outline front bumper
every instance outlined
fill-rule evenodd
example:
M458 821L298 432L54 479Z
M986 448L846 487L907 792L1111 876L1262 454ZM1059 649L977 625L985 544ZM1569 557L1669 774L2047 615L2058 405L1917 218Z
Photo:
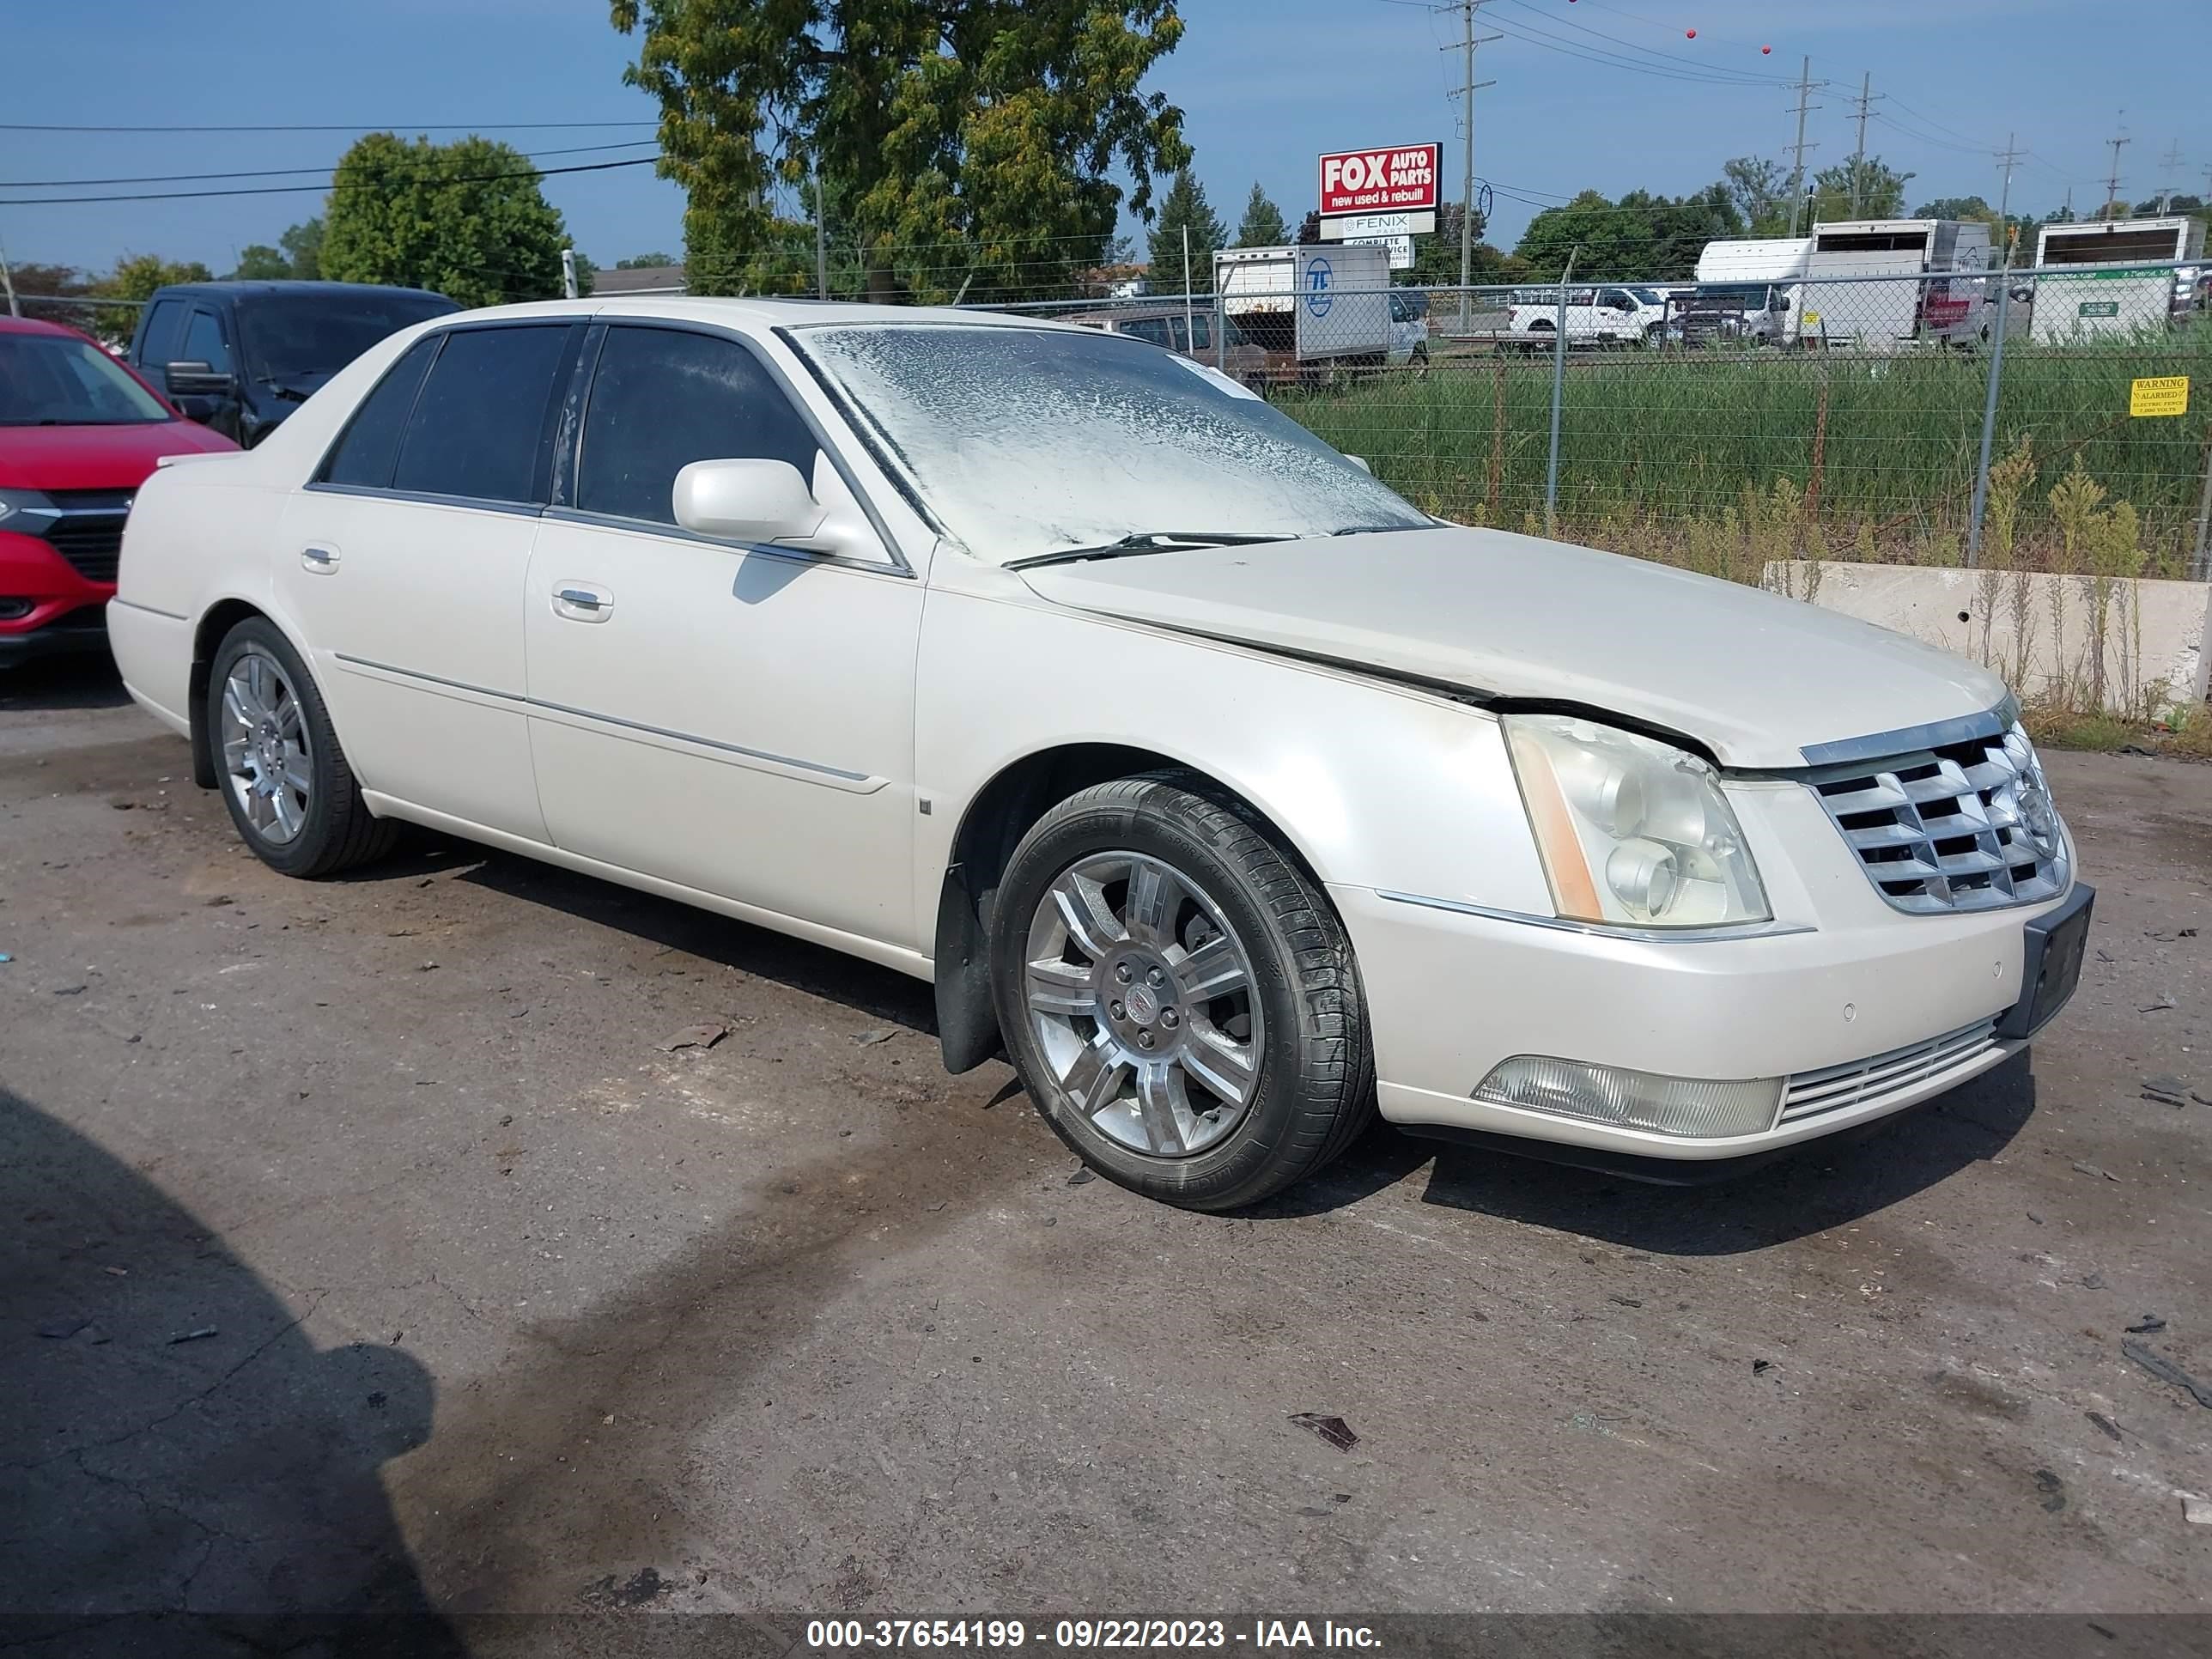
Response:
M106 638L102 607L114 592L113 584L92 581L79 574L50 543L40 538L0 530L0 601L15 601L14 605L0 605L0 666L10 666L39 658L103 648ZM27 601L29 609L21 616L5 615Z
M1455 1137L1511 1137L1592 1154L1624 1174L1643 1161L1736 1163L1860 1127L1930 1099L2002 1063L2026 1042L2003 1018L2023 996L2028 922L2065 909L2087 893L2078 885L2065 896L2040 904L1939 917L1901 916L1838 887L1836 924L1751 937L1663 941L1554 927L1424 904L1352 886L1330 888L1358 953L1376 1054L1381 1109L1391 1121ZM1777 1121L1758 1133L1712 1137L1673 1136L1474 1099L1474 1090L1502 1060L1540 1054L1686 1079L1785 1079Z

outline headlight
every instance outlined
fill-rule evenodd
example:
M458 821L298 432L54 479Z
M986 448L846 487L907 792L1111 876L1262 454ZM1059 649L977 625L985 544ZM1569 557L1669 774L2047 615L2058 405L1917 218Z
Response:
M0 521L5 521L20 514L51 517L55 515L54 505L46 495L35 490L0 489ZM28 533L38 534L40 531L34 526Z
M1559 916L1588 922L1651 927L1692 927L1765 921L1771 915L1742 833L1709 764L1670 745L1572 716L1509 715L1504 723L1519 784Z

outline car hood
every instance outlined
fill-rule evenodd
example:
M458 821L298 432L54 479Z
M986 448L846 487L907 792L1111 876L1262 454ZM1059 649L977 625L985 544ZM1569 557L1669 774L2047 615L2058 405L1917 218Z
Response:
M1726 765L1753 769L1802 767L1808 747L1979 714L2005 700L2004 683L1983 668L1904 635L1788 599L1656 563L1499 531L1444 528L1173 552L1030 568L1018 573L1042 598L1073 608L1449 684L1493 698L1577 704L1695 738Z
M115 489L136 488L164 456L234 450L238 447L228 438L189 421L173 421L122 425L0 426L0 487L39 489Z

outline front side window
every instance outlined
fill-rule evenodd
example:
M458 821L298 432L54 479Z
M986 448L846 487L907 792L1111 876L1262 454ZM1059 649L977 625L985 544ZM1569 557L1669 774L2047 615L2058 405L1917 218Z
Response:
M0 427L138 424L169 421L173 416L146 388L92 342L74 335L0 333Z
M511 503L541 501L537 482L545 447L546 416L557 374L566 361L569 325L460 329L447 334L419 396L399 451L392 484L399 490Z
M155 302L145 323L137 362L157 368L178 358L177 347L187 307L180 300L170 299Z
M1193 349L1198 350L1210 349L1212 346L1212 317L1206 313L1195 313L1191 319Z
M1163 316L1135 319L1121 325L1121 331L1127 335L1161 347L1170 347L1172 343L1168 319Z
M212 311L196 307L191 315L179 356L173 361L206 363L212 372L231 373L232 359L220 319Z
M824 325L793 331L801 346L902 464L944 526L975 556L1000 563L1161 532L1286 538L1425 526L1431 522L1379 481L1269 404L1206 368L1086 330L931 324Z
M690 462L706 459L775 459L791 464L811 485L817 447L812 434L770 374L747 349L728 338L683 331L637 326L610 327L598 360L584 422L575 504L581 511L672 526L672 491L676 474Z

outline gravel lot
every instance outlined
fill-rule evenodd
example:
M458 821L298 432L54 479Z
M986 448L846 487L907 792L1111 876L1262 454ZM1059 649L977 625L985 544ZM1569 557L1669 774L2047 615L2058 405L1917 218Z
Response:
M2101 896L2084 989L2035 1052L1875 1137L1805 1157L1735 1188L1668 1192L1374 1133L1327 1177L1250 1218L1194 1218L1085 1181L998 1066L948 1079L936 1058L927 989L884 970L501 854L427 839L362 878L303 885L266 872L189 777L186 753L89 668L0 683L0 1607L77 1621L147 1608L270 1613L375 1601L466 1614L604 1607L812 1614L1652 1610L2200 1610L2212 1590L2212 1527L2185 1521L2184 1492L2212 1493L2212 1410L2122 1355L2130 1340L2212 1384L2212 770L2127 757L2054 756L2050 769ZM1341 1416L1358 1443L1339 1450L1295 1415ZM711 1049L656 1046L701 1024L728 1030Z

